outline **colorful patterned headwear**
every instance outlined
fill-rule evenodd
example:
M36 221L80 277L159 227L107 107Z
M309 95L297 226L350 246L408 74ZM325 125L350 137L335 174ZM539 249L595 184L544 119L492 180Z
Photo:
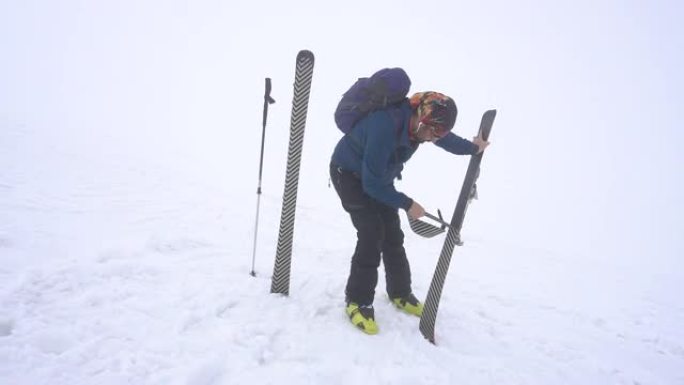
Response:
M432 126L441 131L444 135L452 129L455 123L457 115L457 108L455 102L449 97L440 93L431 91L415 93L410 99L410 104L413 109L418 111L422 123Z

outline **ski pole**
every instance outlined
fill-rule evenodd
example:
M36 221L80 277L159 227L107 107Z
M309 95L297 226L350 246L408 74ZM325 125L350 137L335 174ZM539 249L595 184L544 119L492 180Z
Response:
M261 189L262 181L263 161L264 153L265 133L268 110L268 105L276 102L270 95L271 89L271 78L265 78L265 89L263 111L262 131L261 148L259 170L257 194L256 218L255 222L254 239L253 250L252 265L250 275L256 276L255 269L255 260L257 241L258 226L259 222L260 200L262 191Z

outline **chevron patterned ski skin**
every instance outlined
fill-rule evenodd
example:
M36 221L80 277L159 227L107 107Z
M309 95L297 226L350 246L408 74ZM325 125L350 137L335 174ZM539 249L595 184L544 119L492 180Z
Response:
M434 344L435 340L434 332L437 313L442 291L455 245L461 245L460 233L465 215L466 210L472 196L473 187L479 175L479 167L484 153L480 153L471 157L464 181L451 222L437 265L424 305L424 310L420 320L419 328L424 337ZM483 115L479 131L484 141L488 139L496 114L496 110L489 110Z
M439 227L421 220L419 219L414 219L410 218L407 213L409 224L412 231L418 235L427 238L431 238L445 232L444 227Z
M271 289L271 293L289 295L291 258L299 174L301 157L313 71L314 63L314 54L307 50L302 50L297 54L293 100L291 116L290 134L284 192L278 240Z

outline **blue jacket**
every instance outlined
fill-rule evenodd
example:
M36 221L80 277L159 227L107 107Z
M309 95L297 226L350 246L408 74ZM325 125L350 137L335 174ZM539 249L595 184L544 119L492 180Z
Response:
M364 192L373 198L391 207L408 210L412 204L413 200L404 194L396 190L394 186L394 179L400 177L405 162L409 160L420 144L409 141L409 123L412 112L408 99L400 105L373 112L368 115L355 124L351 131L340 140L336 146L331 159L331 164L344 170L356 173L361 179ZM452 133L434 143L445 150L458 155L464 155L475 154L478 149L475 144Z

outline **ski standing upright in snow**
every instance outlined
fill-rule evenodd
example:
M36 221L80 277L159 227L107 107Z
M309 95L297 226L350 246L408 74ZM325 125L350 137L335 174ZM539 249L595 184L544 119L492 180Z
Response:
M287 164L280 224L277 248L272 279L271 293L289 295L291 258L298 184L301 157L311 84L313 74L314 60L314 54L307 50L302 50L297 55L292 109Z
M450 225L424 305L424 310L420 320L419 328L424 337L432 343L435 343L434 331L436 318L442 291L455 245L462 245L460 233L467 208L471 200L476 194L476 183L479 173L483 152L471 157L456 207L454 211ZM483 116L478 134L487 142L497 110L488 110Z

